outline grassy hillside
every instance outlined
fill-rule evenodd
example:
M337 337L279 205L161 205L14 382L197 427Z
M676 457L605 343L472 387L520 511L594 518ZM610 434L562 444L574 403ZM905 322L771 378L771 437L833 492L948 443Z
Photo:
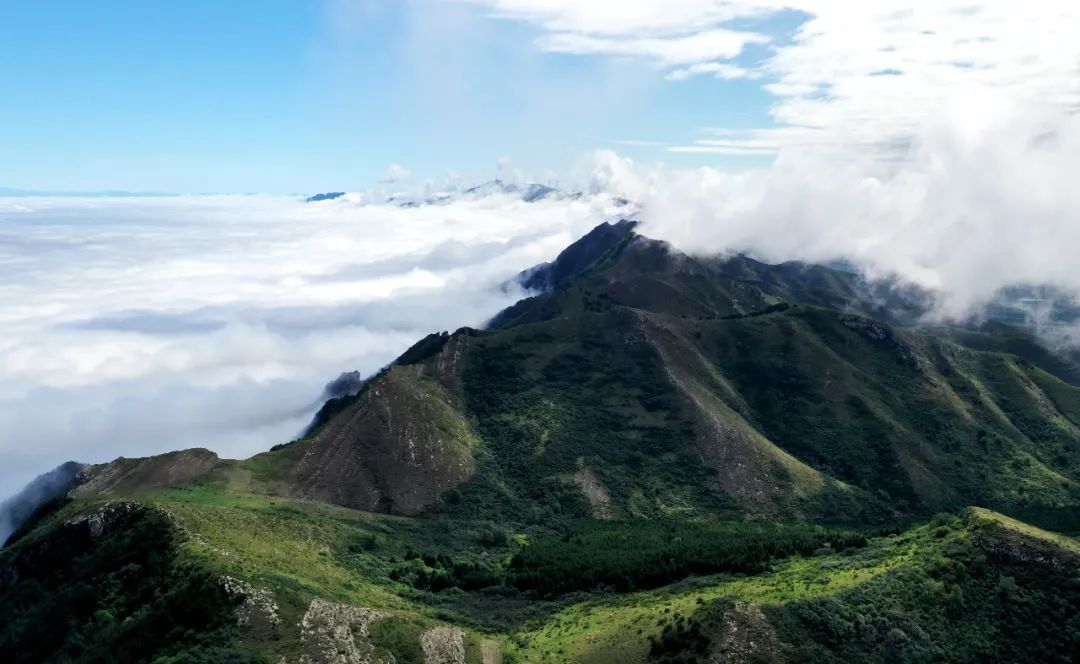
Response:
M100 501L78 501L0 554L2 569L18 570L19 578L0 583L0 603L6 619L0 632L0 655L32 653L26 661L41 661L44 652L68 652L75 661L104 661L98 652L132 653L111 661L145 661L151 653L165 661L299 661L320 639L318 616L354 611L343 647L376 661L555 662L695 662L724 655L731 661L958 661L1068 661L1080 641L1080 543L983 510L971 510L961 518L947 516L891 534L768 524L609 521L581 523L568 537L509 529L494 523L380 515L313 503L231 492L222 485L202 484L144 497L95 537L73 538L70 523L79 515L101 516ZM423 644L433 634L450 634L464 659L427 659ZM70 627L67 641L47 640L40 631L60 619Z

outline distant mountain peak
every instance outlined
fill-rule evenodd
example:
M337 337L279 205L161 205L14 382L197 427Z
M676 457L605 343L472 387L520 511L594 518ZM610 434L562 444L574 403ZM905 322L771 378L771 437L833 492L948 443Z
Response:
M305 199L305 202L311 203L336 199L345 195L346 192L342 192L333 192L319 193L311 196Z

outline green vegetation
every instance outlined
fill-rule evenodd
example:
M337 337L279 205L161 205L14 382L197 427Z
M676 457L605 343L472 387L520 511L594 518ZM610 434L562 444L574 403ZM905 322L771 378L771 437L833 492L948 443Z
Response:
M177 556L177 537L172 523L161 513L145 508L121 515L97 538L87 525L61 525L4 551L0 566L18 582L0 583L0 660L12 663L54 661L105 662L223 662L238 664L258 660L233 646L236 602L227 596L216 577L202 566L183 563Z
M370 629L371 642L376 646L385 650L394 656L396 662L400 664L424 664L425 660L420 644L420 638L422 630L416 623L396 618L387 618L377 621Z
M515 556L510 564L510 582L522 590L536 590L541 597L604 586L623 592L665 585L693 574L702 575L723 572L759 573L768 569L774 560L796 554L808 555L819 549L831 551L864 546L867 538L860 533L809 525L786 525L757 523L728 523L658 522L594 522L579 524L562 537L548 536L534 539Z
M552 341L566 332L557 324L534 329L530 327L480 339L463 374L467 404L483 444L478 456L481 467L476 480L459 488L446 502L449 513L561 526L593 514L593 506L569 478L584 467L590 468L615 504L624 506L625 516L653 516L719 506L719 501L706 490L708 472L692 455L693 432L674 395L669 391L657 353L649 344L633 342L633 316L618 311L586 315L589 324L573 343ZM479 514L478 506L499 511Z
M798 601L769 609L767 615L785 644L784 653L788 661L819 662L863 661L870 662L942 662L1005 661L1070 662L1080 650L1080 587L1075 572L1050 566L1017 565L994 559L972 544L971 537L955 518L942 518L932 533L941 543L927 548L923 557L910 568L880 577L833 598Z

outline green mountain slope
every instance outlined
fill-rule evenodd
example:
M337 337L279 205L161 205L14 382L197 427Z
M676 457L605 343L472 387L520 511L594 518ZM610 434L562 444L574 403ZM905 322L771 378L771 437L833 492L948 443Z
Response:
M854 275L821 268L782 266L772 275L746 259L699 261L637 234L626 224L586 236L594 261L582 268L579 249L566 251L574 260L553 291L523 301L502 314L491 329L432 336L371 382L309 439L249 463L270 492L404 514L431 512L514 521L554 523L585 517L753 516L871 522L975 504L1029 513L1075 508L1080 500L1080 390L1016 356L964 347L933 331L892 327L864 316L781 299L775 293L815 301L855 297ZM753 279L732 279L736 267Z
M600 226L549 264L522 274L522 283L545 290L503 312L486 328L425 337L351 396L327 401L306 437L240 462L197 449L88 467L72 490L0 552L0 661L334 662L890 662L1073 661L1080 650L1080 544L1066 534L1080 529L1080 388L1069 383L1068 363L1014 331L925 328L885 323L913 319L919 296L869 287L851 272L801 264L765 265L744 257L700 259L636 234L632 222ZM58 624L62 639L45 636Z

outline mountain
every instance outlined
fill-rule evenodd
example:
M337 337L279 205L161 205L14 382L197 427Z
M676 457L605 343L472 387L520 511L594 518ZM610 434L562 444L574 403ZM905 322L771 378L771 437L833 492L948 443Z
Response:
M239 462L200 449L84 467L18 530L0 556L0 656L7 661L273 661L336 662L1073 661L1080 644L1080 543L1068 535L1080 532L1080 389L1068 362L1020 329L1000 323L976 329L918 326L928 295L892 284L868 284L850 269L795 263L768 265L744 256L693 257L639 234L635 222L601 224L549 263L522 272L518 281L534 294L496 316L486 328L431 334L368 380L344 374L303 438ZM54 625L63 625L59 639L44 636Z
M581 197L581 192L565 193L553 187L538 183L526 183L521 185L495 179L472 186L432 192L404 191L388 194L377 191L362 195L354 194L350 195L345 192L330 192L316 194L305 199L307 203L327 201L349 196L358 200L364 200L370 197L375 201L404 208L414 208L426 205L446 205L462 200L477 200L493 196L512 196L526 203L534 203L544 200ZM620 204L627 205L628 201L622 200Z
M339 192L332 192L320 193L310 196L305 199L306 203L318 202L337 199L345 195L345 192Z

